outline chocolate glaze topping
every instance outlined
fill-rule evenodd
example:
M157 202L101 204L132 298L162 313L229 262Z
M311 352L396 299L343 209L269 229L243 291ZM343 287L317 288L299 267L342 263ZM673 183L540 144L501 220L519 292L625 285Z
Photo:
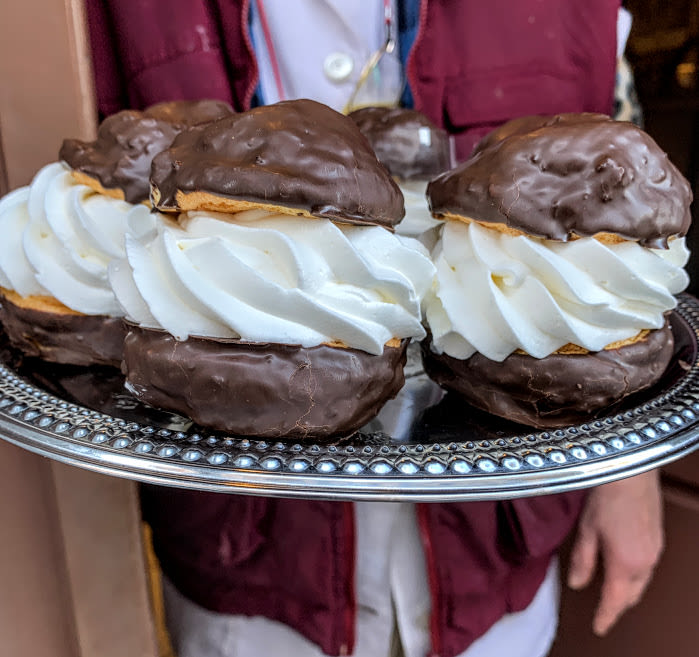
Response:
M180 127L191 127L211 122L236 113L227 102L213 99L205 99L203 100L188 100L163 102L150 106L143 111L144 116L164 121Z
M449 169L451 163L448 133L435 125L423 114L415 110L383 107L366 107L353 112L348 115L358 126L372 146L379 160L394 177L405 180L428 180Z
M370 146L352 120L321 104L308 100L295 100L261 107L182 133L169 149L154 158L150 181L160 194L158 210L177 211L176 192L201 192L235 200L262 203L305 211L317 217L362 224L375 224L392 227L402 219L404 213L403 198L396 184L378 161Z
M505 139L514 135L522 135L539 129L554 121L561 123L576 121L582 118L588 119L591 121L600 120L604 121L609 120L608 116L602 114L588 113L570 113L552 116L534 115L525 116L510 120L503 124L492 130L478 142L474 148L472 155L488 148Z
M427 194L432 212L437 215L449 213L486 222L500 223L542 238L565 241L574 235L589 236L602 232L610 232L650 247L665 248L669 236L685 235L689 227L692 195L688 182L649 136L631 123L614 121L604 115L586 114L564 114L551 117L526 117L504 125L482 141L471 159L429 183Z
M151 163L154 156L168 147L179 133L191 126L231 114L233 110L221 101L206 100L202 101L176 101L158 104L144 111L124 110L108 117L100 124L96 141L90 142L72 139L64 140L58 156L74 170L81 172L99 181L105 189L119 189L123 191L125 200L131 203L139 203L149 199L149 178Z
M237 434L302 439L350 433L374 417L385 402L396 395L404 383L403 368L408 340L399 347L385 347L383 354L377 356L355 349L336 348L324 345L310 348L289 345L195 338L180 342L166 332L131 326L124 345L124 368L128 387L137 398L154 407L183 414L201 425Z
M524 354L513 353L502 362L492 361L477 353L468 359L461 360L433 352L427 340L422 342L423 358L427 374L443 387L458 392L472 405L492 414L523 424L539 428L562 426L587 421L627 396L651 386L660 378L671 360L674 340L668 323L661 329L652 331L643 339L620 348L585 354L556 354L540 359Z
M53 313L19 306L2 297L0 308L0 320L11 345L27 356L40 358L51 362L84 366L97 365L108 365L119 368L121 363L123 344L126 333L125 325L122 319L103 316Z

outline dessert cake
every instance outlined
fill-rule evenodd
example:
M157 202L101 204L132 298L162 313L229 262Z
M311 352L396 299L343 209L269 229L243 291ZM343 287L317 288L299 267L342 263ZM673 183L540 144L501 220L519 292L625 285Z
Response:
M432 181L427 192L432 212L447 221L432 256L437 268L437 284L426 301L426 318L431 336L423 345L426 370L439 384L459 392L475 407L521 423L542 428L587 420L636 391L649 387L662 375L673 353L673 339L667 316L689 279L683 269L688 257L684 238L690 223L691 192L688 183L651 138L634 125L594 114L566 114L550 117L527 117L506 124L484 139L469 161Z
M404 245L391 231L403 216L402 195L352 120L316 102L301 100L260 107L183 133L152 162L151 197L156 207L173 218L157 224L149 234L126 236L126 259L112 265L109 278L131 324L125 343L124 366L128 387L136 397L152 406L184 414L203 426L244 435L299 438L346 434L365 424L401 388L407 340L424 336L419 309L435 270L426 256Z
M412 109L381 107L365 107L349 114L371 145L380 161L392 175L403 193L406 210L405 216L395 229L399 234L424 239L429 243L428 234L440 224L430 213L425 196L427 184L433 178L449 169L451 165L449 138L446 132L432 123L424 114Z
M0 318L11 343L25 354L55 362L82 365L120 365L124 333L121 307L112 292L107 273L110 260L124 257L123 239L128 223L150 222L148 202L150 166L153 156L168 146L181 131L201 122L232 113L230 107L219 101L177 101L157 105L142 112L122 111L109 117L100 125L95 142L65 139L60 151L60 162L50 164L39 171L30 185L16 190L0 200L0 222L5 238L0 246Z
M58 158L67 164L77 182L87 185L99 193L136 204L149 201L149 180L151 164L155 155L169 147L178 134L194 126L204 124L234 114L232 108L226 102L215 100L200 100L196 101L173 101L156 104L142 111L124 110L107 117L100 125L96 141L89 142L73 139L64 140Z

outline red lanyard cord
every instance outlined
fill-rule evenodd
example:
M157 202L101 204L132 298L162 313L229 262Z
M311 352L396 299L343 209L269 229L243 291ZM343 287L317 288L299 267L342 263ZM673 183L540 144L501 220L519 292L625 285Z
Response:
M283 86L279 64L274 47L268 20L264 7L263 0L257 0L257 7L263 34L265 41L279 100L285 100L286 96ZM391 52L393 42L391 37L393 20L392 11L392 0L383 0L385 26L386 32L386 42L383 47L384 51ZM352 99L356 96L357 89L355 89L352 95ZM363 80L360 76L359 87ZM376 65L378 59L372 66Z
M393 19L392 14L392 0L384 0L383 4L384 6L384 14L386 33L386 39L388 40L391 38L392 24Z
M274 48L266 13L263 4L263 0L257 0L257 6L263 33L275 82L277 89L279 100L285 100L286 96L284 92L279 65Z

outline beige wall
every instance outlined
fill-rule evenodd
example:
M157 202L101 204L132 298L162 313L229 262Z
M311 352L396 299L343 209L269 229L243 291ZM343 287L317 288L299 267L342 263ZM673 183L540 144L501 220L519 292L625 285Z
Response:
M3 529L0 549L0 633L3 655L42 657L152 657L157 654L143 554L136 487L130 482L55 463L7 443L0 443L0 525Z
M55 463L0 440L0 645L0 654L21 657L150 657L157 655L145 569L136 484ZM75 0L4 0L0 8L0 193L29 182L40 166L56 160L63 137L89 137L95 134L95 111L82 4Z
M57 159L63 137L89 137L95 133L95 106L92 90L92 77L85 34L83 4L78 0L4 0L0 5L0 118L2 147L7 165L7 178L10 189L27 183L40 166Z
M0 523L3 537L0 543L0 634L7 655L31 655L35 657L72 657L78 655L66 569L62 554L57 510L49 462L8 444L0 444Z

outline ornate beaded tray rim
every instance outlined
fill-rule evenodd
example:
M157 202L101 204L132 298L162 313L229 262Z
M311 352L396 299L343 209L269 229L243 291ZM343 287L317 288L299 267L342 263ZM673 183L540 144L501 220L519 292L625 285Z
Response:
M199 429L183 418L142 407L122 389L118 375L83 368L13 367L6 356L0 366L0 435L6 440L48 457L99 472L150 483L210 491L335 499L446 501L511 498L577 489L626 477L679 458L699 446L699 367L696 344L699 333L699 300L684 293L672 318L676 344L673 362L661 381L652 390L636 395L611 414L580 425L542 432L485 416L442 392L423 374L419 362L408 361L406 385L396 400L390 401L376 420L351 437L316 443L242 438Z

